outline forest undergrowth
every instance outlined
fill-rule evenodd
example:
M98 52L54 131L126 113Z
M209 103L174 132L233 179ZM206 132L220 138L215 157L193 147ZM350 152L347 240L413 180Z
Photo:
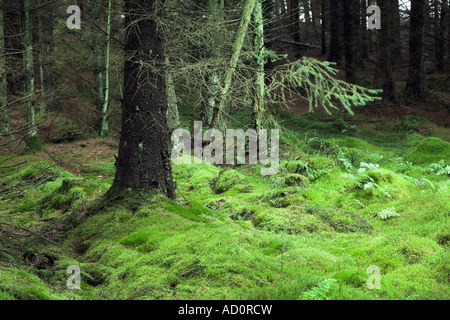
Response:
M281 125L280 169L275 176L260 176L260 165L223 166L184 164L173 164L173 173L177 186L177 201L169 200L158 194L126 194L112 203L101 197L112 184L115 159L96 157L82 163L82 169L72 173L46 157L19 154L14 159L2 162L0 194L0 299L349 299L446 299L450 297L449 230L450 144L446 141L448 132L419 117L409 116L395 122L381 122L378 127L351 125L343 120L324 122L313 116L292 118L290 114L279 111ZM67 267L77 265L81 272L81 290L67 290ZM380 269L380 288L370 289L367 284L371 274L366 271L373 265ZM77 162L77 150L90 149L90 145L82 139L71 142L72 151L64 155ZM11 157L2 155L0 162Z

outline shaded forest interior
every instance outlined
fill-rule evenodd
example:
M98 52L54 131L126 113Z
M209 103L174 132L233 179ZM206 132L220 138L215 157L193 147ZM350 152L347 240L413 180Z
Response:
M450 100L450 0L77 0L0 0L0 299L437 299L450 298L449 274ZM246 140L244 160L233 153L233 163L174 163L172 134L181 128L191 135L192 154L196 157L194 120L203 122L202 138L209 128L224 133L230 129L279 131L279 168L275 175L260 175L263 163L250 164L250 142ZM81 268L81 290L69 290L66 285L68 266ZM368 267L376 265L382 272L382 287L372 290L368 284ZM202 151L212 142L200 144Z

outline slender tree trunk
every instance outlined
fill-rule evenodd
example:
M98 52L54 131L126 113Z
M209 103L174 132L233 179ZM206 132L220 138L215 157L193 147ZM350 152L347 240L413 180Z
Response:
M319 0L312 0L311 3L311 10L312 22L314 34L314 38L315 40L318 36L319 32L318 28L320 27L320 17L321 19L320 11L321 5Z
M23 72L17 72L17 70L22 69L23 71L24 65L25 55L23 50L21 50L23 47L23 12L24 4L23 0L19 1L4 3L4 9L8 8L8 10L4 10L3 15L4 20L5 46L7 55L5 59L7 67L7 90L10 95L19 95L23 93L25 80Z
M54 53L53 20L53 5L46 0L39 0L39 5L42 6L39 11L39 40L41 48L40 53L41 86L41 94L43 98L44 106L46 111L59 111L59 103L56 90L56 83L54 74L55 64Z
M436 0L435 4L436 8L435 14L436 16L436 24L437 28L436 37L436 65L437 69L441 71L445 71L445 42L446 13L446 6L447 0L442 0L440 7L440 17L439 14L439 1Z
M223 42L224 36L223 31L224 11L224 0L208 0L207 9L210 20L210 24L212 28L211 34L210 45L207 49L208 52L215 60L221 56L220 48ZM214 115L214 111L217 107L216 104L218 103L220 88L220 77L217 68L211 68L208 70L206 92L206 104L203 111L203 120L211 127Z
M98 136L103 137L109 136L109 128L107 120L107 113L109 102L109 76L110 54L110 44L111 22L111 10L112 0L109 0L108 3L107 26L107 34L106 53L105 58L106 56L105 71L105 93L103 105L102 107L99 122L100 120L98 131Z
M272 24L273 17L272 17L274 9L274 4L273 0L263 0L262 6L263 12L263 18L265 25L264 31L265 47L270 50L272 47L272 34L273 22ZM273 64L270 60L270 59L266 61L265 67L265 71L273 69Z
M303 0L303 10L305 22L304 27L301 31L302 35L303 35L302 40L302 41L306 43L311 41L311 36L313 29L311 18L310 8L310 4L308 0Z
M229 92L231 85L232 79L239 57L247 31L250 20L255 6L256 0L246 0L244 4L239 25L237 29L235 39L232 46L232 52L230 61L229 66L226 71L222 91L221 89L220 99L215 110L213 118L212 127L216 126L217 123L220 123L221 130L225 128L226 120L224 113L226 113L225 108L226 101L228 97Z
M446 58L447 56L446 63L447 71L450 71L450 2L449 0L445 0L445 9L446 13L445 14L446 18L447 34L447 48L446 46L447 51Z
M91 33L92 45L92 69L94 80L94 98L96 113L95 129L98 136L102 136L103 109L105 101L103 69L104 71L103 54L103 34L96 25L92 25ZM101 0L90 0L91 10L91 19L101 26L103 20Z
M426 3L425 0L411 0L410 32L409 49L409 62L408 77L405 92L410 96L420 98L425 97L428 93L428 89L426 83L424 44L424 23L426 7Z
M336 62L340 61L342 58L342 43L340 35L341 34L340 29L341 11L340 0L329 0L330 4L330 45L328 59L329 61Z
M25 103L27 127L26 143L28 151L33 152L40 151L42 147L38 138L38 131L37 127L35 106L34 87L35 75L34 71L33 52L32 34L31 25L31 15L30 6L31 8L30 0L23 0L24 9L23 26L23 30L24 36L23 40L25 55L25 95L30 96Z
M357 35L357 25L356 21L359 16L359 7L356 5L358 0L344 0L344 37L345 55L345 59L346 81L352 83L357 83L357 78L356 69L358 54L357 44L358 40Z
M5 41L4 37L5 35L4 30L3 7L3 0L0 0L0 134L6 134L10 131L9 114L7 94L6 69L6 61L5 52L6 54L5 45Z
M309 1L305 0L303 2L304 13L305 21L306 24L310 24L311 22L310 5Z
M300 37L299 16L299 0L290 0L289 3L289 8L290 24L289 22L290 28L290 32L292 36L293 41L298 42L300 41Z
M263 123L263 115L265 111L264 105L265 85L264 59L261 58L265 51L264 38L264 26L262 4L262 0L256 0L256 5L254 11L254 22L255 28L254 32L255 36L254 43L255 51L259 57L256 68L255 96L253 102L252 123L252 127L257 131L262 127Z
M378 4L380 8L382 18L381 21L381 29L378 34L379 38L379 55L377 65L378 69L377 86L383 89L383 100L388 101L393 101L396 99L395 92L395 83L393 79L392 64L393 66L393 33L392 31L393 27L394 11L392 7L395 5L393 0L378 0Z
M394 60L402 55L402 47L400 28L400 17L399 0L393 0L392 5L392 50L393 58Z
M162 13L155 11L154 0L124 0L125 23L127 32L125 41L124 94L122 105L122 125L117 163L117 169L114 181L108 195L113 195L127 188L144 191L158 189L166 196L175 199L175 187L172 177L170 157L168 149L169 143L169 135L166 116L167 110L167 105L164 74L163 70L164 66L164 53L162 40L157 23L153 17ZM141 63L153 64L150 62L155 60L156 70L150 69ZM141 19L143 15L147 19Z
M326 8L327 0L321 0L321 52L323 55L327 53L326 36L327 23L326 14Z
M367 0L361 0L360 7L360 25L361 43L360 54L361 62L368 58L369 54L368 53L368 45L369 37L367 27L366 14L367 16L366 11L368 6L367 4Z
M178 110L176 93L172 75L170 68L170 63L169 58L166 53L165 60L165 65L166 69L165 76L165 81L167 97L167 103L168 107L167 112L167 122L170 135L175 129L177 129L180 125L179 114Z

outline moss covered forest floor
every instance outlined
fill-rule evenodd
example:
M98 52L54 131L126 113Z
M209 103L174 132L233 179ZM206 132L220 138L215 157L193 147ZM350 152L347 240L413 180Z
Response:
M129 194L113 203L104 202L101 197L111 185L115 171L114 156L117 152L117 140L78 136L71 141L46 142L43 152L33 155L16 153L12 160L10 150L0 156L0 299L315 299L450 299L450 234L449 221L450 155L450 130L417 115L368 119L367 113L354 117L363 121L346 121L347 116L324 117L321 113L302 117L281 109L275 112L283 127L281 131L280 168L275 176L260 176L260 165L224 166L175 164L173 174L178 187L178 201L170 201L156 194ZM72 265L80 266L81 290L67 290L67 268ZM380 289L368 289L369 269L372 265L380 268ZM190 126L197 115L192 108L181 108L183 126ZM248 119L248 112L235 111L233 118L237 127ZM316 288L326 288L327 279L336 279L320 296ZM67 125L62 121L53 125L63 133Z

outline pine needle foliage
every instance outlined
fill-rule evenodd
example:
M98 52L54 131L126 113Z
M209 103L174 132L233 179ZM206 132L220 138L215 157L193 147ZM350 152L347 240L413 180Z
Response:
M343 81L335 77L339 70L332 67L335 63L326 61L322 61L309 57L305 57L294 62L281 65L274 70L274 79L270 86L268 91L275 92L281 87L308 100L309 102L309 111L311 112L320 106L329 114L331 114L330 109L339 110L339 104L349 113L353 116L352 106L363 106L370 102L382 99L378 96L383 90L375 89L370 89ZM287 100L283 92L283 100Z

